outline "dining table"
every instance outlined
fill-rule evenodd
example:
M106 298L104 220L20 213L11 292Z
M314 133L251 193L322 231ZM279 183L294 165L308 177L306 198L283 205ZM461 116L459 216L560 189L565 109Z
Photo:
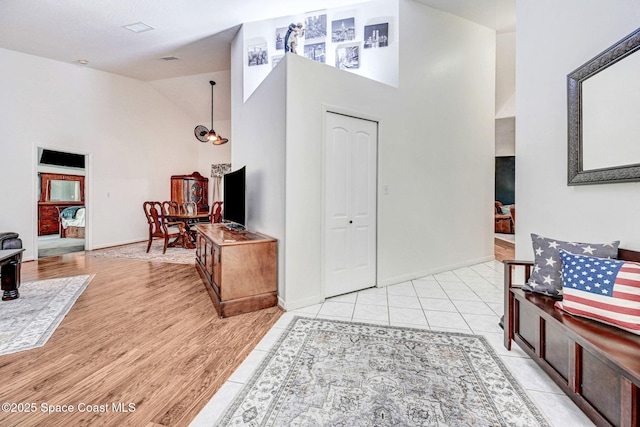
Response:
M195 249L195 231L190 229L192 225L200 223L209 223L209 213L172 213L165 216L169 222L183 222L185 226L186 231L185 235L180 234L174 241L169 243L168 247L183 247L187 249Z

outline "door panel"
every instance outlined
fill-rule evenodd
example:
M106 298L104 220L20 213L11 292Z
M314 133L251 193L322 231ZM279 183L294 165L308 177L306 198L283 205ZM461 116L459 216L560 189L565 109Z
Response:
M374 286L376 281L376 237L377 123L352 117L327 112L325 135L325 165L324 169L325 197L325 293L326 297L342 294Z
M337 274L346 270L347 266L347 229L346 228L333 228L331 235L331 251L329 255L330 267L333 272Z

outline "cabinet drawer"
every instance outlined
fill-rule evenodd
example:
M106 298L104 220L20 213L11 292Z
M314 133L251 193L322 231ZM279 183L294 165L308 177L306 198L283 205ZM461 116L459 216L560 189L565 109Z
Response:
M55 234L59 232L59 228L57 225L50 222L46 222L44 223L40 223L39 226L39 235Z
M39 206L38 213L38 234L41 235L55 234L59 232L59 216L58 211L55 206Z
M39 208L40 216L43 217L58 217L58 212L55 206L40 206Z

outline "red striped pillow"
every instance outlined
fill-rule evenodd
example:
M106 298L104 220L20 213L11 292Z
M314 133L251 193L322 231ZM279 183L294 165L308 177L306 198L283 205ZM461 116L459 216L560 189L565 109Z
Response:
M600 321L640 335L640 264L631 262L571 254L561 249L559 253L562 260L562 274L563 300L555 303L557 307L571 314Z

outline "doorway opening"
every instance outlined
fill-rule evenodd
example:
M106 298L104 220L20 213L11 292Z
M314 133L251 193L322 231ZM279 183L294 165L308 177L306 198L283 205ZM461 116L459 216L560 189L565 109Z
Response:
M42 258L76 252L85 250L86 213L85 196L86 155L72 153L39 147L37 152L38 196L37 209L38 213L37 236L37 250L38 258Z
M515 163L515 117L497 118L495 124L496 133L495 138L495 186L494 227L495 255L498 260L515 258L515 234L516 224Z

